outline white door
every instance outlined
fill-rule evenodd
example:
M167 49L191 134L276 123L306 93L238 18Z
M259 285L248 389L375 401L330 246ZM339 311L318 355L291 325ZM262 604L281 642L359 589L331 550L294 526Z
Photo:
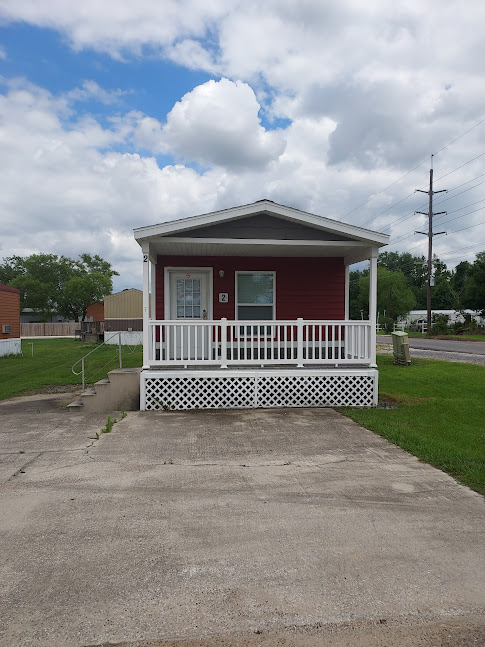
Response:
M169 346L170 358L193 360L209 358L209 342L211 338L208 327L204 326L190 325L194 320L201 321L209 318L209 274L205 272L188 270L179 272L170 272L170 320L180 320L180 325L174 325Z

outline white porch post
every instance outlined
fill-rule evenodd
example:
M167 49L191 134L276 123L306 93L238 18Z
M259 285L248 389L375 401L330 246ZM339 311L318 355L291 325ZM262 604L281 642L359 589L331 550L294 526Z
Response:
M349 319L349 300L350 278L350 266L346 264L345 269L345 311L344 318L347 322Z
M156 266L157 268L156 262L153 262L153 258L150 263L151 270L150 285L151 300L150 303L150 318L153 320L157 319L156 314Z
M149 368L150 360L150 347L149 324L150 313L149 310L149 287L150 272L149 251L149 247L148 243L144 243L142 247L143 259L143 369Z
M369 293L369 320L371 325L370 334L370 357L371 367L376 367L376 336L377 314L377 264L378 248L372 248L370 260L370 270Z

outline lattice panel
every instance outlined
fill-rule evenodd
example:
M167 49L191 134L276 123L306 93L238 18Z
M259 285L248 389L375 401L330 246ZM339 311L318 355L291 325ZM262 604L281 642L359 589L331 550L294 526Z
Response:
M255 408L255 382L254 377L216 377L180 376L182 377L147 378L145 382L145 410L157 410L161 409L170 410L205 409L209 408L222 409Z
M264 376L258 377L257 400L257 406L266 408L281 407L314 407L337 406L364 406L369 407L373 405L374 385L374 377L365 375L325 376L320 375L284 376Z
M298 407L352 406L373 407L374 386L374 377L370 375L262 375L255 374L243 376L203 376L147 377L145 381L145 410L224 409L255 408Z

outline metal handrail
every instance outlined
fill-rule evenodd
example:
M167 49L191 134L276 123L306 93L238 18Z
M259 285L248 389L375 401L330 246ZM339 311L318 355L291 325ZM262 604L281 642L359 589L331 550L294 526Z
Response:
M82 391L85 392L85 359L104 345L109 341L116 336L118 336L119 360L119 367L122 368L122 361L121 338L121 332L118 332L109 337L106 339L83 357L73 364L71 368L73 374L78 375L82 375ZM81 362L81 371L78 372L73 369Z

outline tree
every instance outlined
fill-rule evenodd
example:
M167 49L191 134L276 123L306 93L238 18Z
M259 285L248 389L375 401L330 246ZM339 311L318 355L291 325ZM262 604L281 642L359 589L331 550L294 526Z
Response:
M449 310L456 309L456 298L451 286L450 282L443 278L439 279L435 279L435 285L432 289L432 308L440 310Z
M390 322L396 321L399 317L403 316L414 308L416 301L413 292L407 283L406 278L401 271L394 272L382 267L378 267L377 274L377 308L380 315ZM369 276L363 276L359 282L360 297L366 305L368 311Z
M463 299L465 307L474 310L485 312L485 251L477 254L476 259L469 269L468 275L465 281L464 290L464 297Z
M29 307L39 311L43 319L47 319L54 311L66 318L76 320L85 317L87 308L90 303L101 299L112 291L112 277L119 274L112 269L110 264L97 255L81 254L78 260L50 254L35 254L24 258L16 256L6 258L4 264L0 266L0 281L19 289L21 293L21 308Z
M468 261L462 261L457 265L450 278L450 285L454 300L454 310L462 310L466 308L464 302L465 288L470 275L470 273L472 266Z
M369 271L367 269L362 272L357 270L355 271L351 271L349 277L349 315L351 320L357 320L361 318L361 309L368 309L368 294L366 300L363 301L360 291L360 279L364 276L368 275Z

